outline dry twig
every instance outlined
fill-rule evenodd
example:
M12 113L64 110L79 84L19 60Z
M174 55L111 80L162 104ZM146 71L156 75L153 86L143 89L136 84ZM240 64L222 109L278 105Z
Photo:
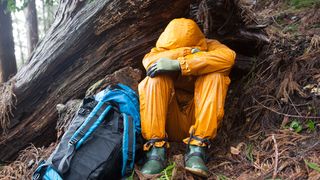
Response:
M275 179L277 175L278 163L279 154L278 151L278 147L275 137L274 133L272 136L272 138L274 143L275 155L275 162L273 174L272 178Z

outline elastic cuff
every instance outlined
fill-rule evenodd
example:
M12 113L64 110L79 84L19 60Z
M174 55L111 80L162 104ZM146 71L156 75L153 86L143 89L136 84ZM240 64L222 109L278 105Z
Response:
M149 151L153 146L156 147L164 147L169 148L170 146L168 142L164 141L158 141L160 142L156 142L153 144L149 143L145 143L143 147L144 152L145 151Z
M207 145L207 144L195 139L193 139L190 141L190 145L194 145L202 147L206 147ZM188 145L189 139L191 138L187 138L183 140L184 143Z
M179 64L180 62L180 67L182 75L185 76L191 75L190 69L187 63L186 64L186 60L183 58L178 58Z

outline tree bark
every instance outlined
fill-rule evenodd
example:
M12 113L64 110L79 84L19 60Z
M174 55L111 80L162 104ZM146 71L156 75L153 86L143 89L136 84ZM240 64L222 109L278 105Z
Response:
M27 32L28 56L30 56L37 44L39 39L38 30L38 25L37 12L36 7L35 0L29 0L26 9L26 26Z
M12 22L11 15L9 11L7 11L7 1L5 0L4 1L0 1L0 83L5 82L17 72L17 68L16 63L13 37L12 28Z

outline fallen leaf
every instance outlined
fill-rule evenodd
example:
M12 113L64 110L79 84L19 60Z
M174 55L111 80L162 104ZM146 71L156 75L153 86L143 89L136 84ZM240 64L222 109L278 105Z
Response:
M235 155L239 155L240 154L240 150L236 148L231 146L231 149L230 147L231 154Z

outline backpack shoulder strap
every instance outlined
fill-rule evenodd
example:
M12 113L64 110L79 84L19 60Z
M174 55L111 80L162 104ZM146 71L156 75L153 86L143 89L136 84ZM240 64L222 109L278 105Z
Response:
M134 167L135 151L136 147L136 134L135 125L131 116L126 115L128 114L122 113L123 117L124 124L123 141L123 145L122 143L123 148L121 149L123 149L122 154L123 152L123 157L122 170L121 172L123 177L131 175L132 171Z
M105 117L112 107L111 106L109 103L101 102L99 102L83 123L74 134L69 141L69 144L74 145L76 145L76 149L78 149L92 133L104 119Z

